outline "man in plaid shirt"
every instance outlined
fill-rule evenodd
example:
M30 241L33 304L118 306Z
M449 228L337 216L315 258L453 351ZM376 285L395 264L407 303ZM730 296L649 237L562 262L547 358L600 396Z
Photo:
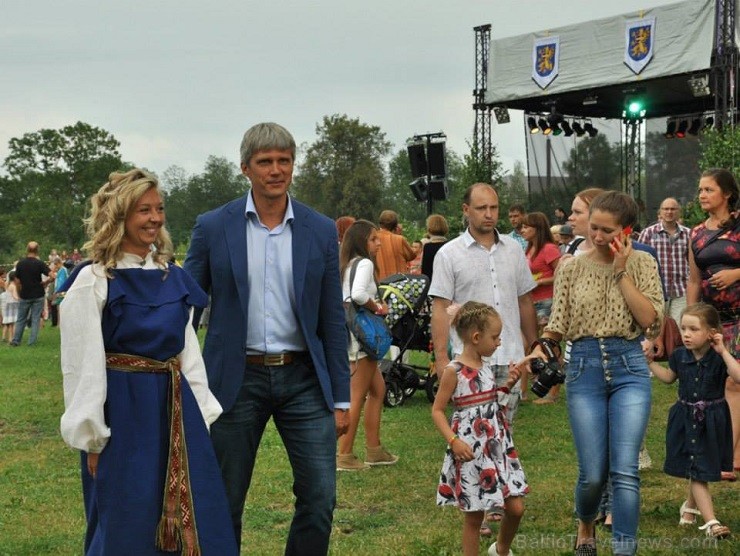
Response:
M686 306L686 287L689 274L688 253L690 229L679 223L681 208L676 199L669 197L662 201L659 211L659 219L657 223L645 228L640 235L638 241L650 245L656 249L662 272L662 278L666 299L665 314L680 322L680 314Z

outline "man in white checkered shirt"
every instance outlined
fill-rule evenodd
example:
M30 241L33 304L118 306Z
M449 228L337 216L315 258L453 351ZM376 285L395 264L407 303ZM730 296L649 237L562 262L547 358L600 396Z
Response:
M681 212L681 207L675 198L669 197L662 201L659 211L659 221L655 224L645 228L640 235L638 241L654 247L658 255L666 299L665 314L671 317L679 324L680 314L686 306L686 287L689 274L688 255L690 229L679 223Z

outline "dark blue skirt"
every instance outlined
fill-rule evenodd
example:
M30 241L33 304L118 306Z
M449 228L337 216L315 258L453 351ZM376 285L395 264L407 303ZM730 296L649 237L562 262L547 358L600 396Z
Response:
M91 478L87 470L87 454L83 452L81 461L83 492L87 522L85 554L89 556L148 556L174 554L155 549L156 531L162 511L169 445L170 429L168 412L169 374L115 371L108 369L107 374L107 400L105 406L106 421L111 430L111 438L100 456L96 479ZM237 555L238 551L221 474L204 420L187 380L183 376L182 385L183 421L196 528L202 556Z

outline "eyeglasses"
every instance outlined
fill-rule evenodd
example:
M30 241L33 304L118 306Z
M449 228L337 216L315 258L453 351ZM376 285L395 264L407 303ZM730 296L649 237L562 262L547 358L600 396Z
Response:
M676 211L680 209L676 207L663 207L665 208L661 208L661 210L666 211Z

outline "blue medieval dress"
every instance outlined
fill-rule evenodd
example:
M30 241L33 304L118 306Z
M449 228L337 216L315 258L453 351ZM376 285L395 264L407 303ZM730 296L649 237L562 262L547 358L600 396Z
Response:
M130 268L121 263L109 279L93 276L101 268L94 264L76 274L62 305L62 364L65 381L65 414L62 418L62 434L69 445L81 449L81 472L87 525L85 555L153 556L169 554L225 556L238 553L223 482L206 425L216 419L221 408L208 389L200 352L192 348L194 333L189 323L191 307L204 307L208 297L182 269L172 264L165 270L151 263L151 256ZM101 317L98 323L75 311L75 305L89 306L96 286L100 292L102 278L107 284L107 298L97 301ZM88 474L87 452L100 452L96 476ZM95 372L93 364L103 363L105 378L86 380L86 373ZM102 415L96 414L95 399L103 399ZM104 353L100 355L95 336L101 336ZM191 346L188 362L183 355L188 340Z

